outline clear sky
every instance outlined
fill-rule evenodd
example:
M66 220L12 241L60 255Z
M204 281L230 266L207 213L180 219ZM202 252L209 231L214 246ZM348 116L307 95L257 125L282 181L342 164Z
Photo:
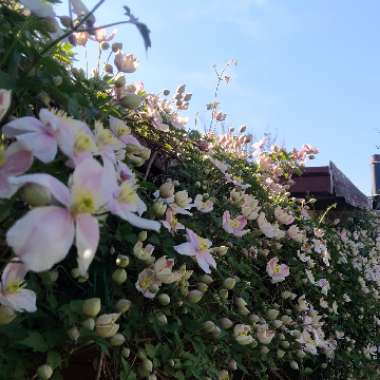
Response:
M193 96L191 114L204 110L204 105L212 99L215 80L212 64L222 65L230 57L239 61L230 84L221 91L222 110L228 114L228 125L238 127L244 123L258 139L265 131L277 135L277 142L289 148L309 143L319 148L321 152L313 164L326 165L331 159L363 192L370 194L371 188L370 155L379 152L375 146L380 143L380 22L380 0L183 0L107 0L97 14L98 23L123 19L122 5L127 4L138 17L148 25L152 32L152 49L145 55L140 35L130 26L119 26L117 40L124 42L124 50L137 55L141 63L140 69L130 77L130 81L141 79L149 90L156 91L166 88L173 89L179 84L186 83ZM86 0L89 7L97 2Z

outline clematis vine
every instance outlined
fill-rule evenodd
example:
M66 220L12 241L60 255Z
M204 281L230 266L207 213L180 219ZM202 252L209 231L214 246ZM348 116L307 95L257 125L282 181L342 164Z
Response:
M39 272L48 270L54 265L65 258L75 240L78 257L78 264L81 275L85 275L95 255L99 240L99 226L95 215L108 202L109 186L106 182L108 177L104 175L104 169L95 159L86 159L77 166L73 174L70 189L61 182L48 174L32 174L14 178L13 183L20 185L34 183L47 188L55 199L60 205L55 206L38 207L33 209L15 223L8 231L6 237L8 245L12 247L17 256L22 260L28 270Z
M27 272L26 266L19 262L10 262L5 267L2 274L0 286L0 304L4 305L18 312L28 311L29 312L34 312L37 310L36 303L36 294L31 290L25 288L24 278Z
M3 126L3 133L8 137L13 137L26 149L31 151L33 155L43 162L48 163L53 161L57 154L58 148L66 155L70 155L72 150L74 141L72 132L69 126L51 112L46 109L41 109L39 113L39 119L32 117L23 117L12 121Z
M33 157L32 153L24 148L16 141L6 148L0 147L0 198L9 198L18 190L19 186L10 181L10 178L16 176L23 174L32 166L33 161Z
M244 230L244 228L247 224L247 219L243 216L241 215L235 218L231 218L230 216L230 212L229 211L225 211L223 215L223 229L227 232L237 237L241 237L248 233L250 230L248 229Z
M275 257L268 261L266 268L267 274L271 277L272 283L276 283L284 281L289 275L289 268L287 265L283 264L278 264L279 260L278 257Z
M186 230L187 238L188 242L178 245L173 247L178 254L189 256L193 256L203 271L207 273L211 273L210 267L216 268L216 263L210 252L210 250L212 243L210 240L201 237L194 233L191 229L187 228Z

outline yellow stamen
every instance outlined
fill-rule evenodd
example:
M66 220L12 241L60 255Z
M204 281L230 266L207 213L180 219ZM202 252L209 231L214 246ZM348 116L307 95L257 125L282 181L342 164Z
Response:
M89 151L94 151L96 147L93 141L90 136L83 132L78 132L75 137L75 139L74 148L77 153Z
M136 204L138 200L138 196L135 190L128 182L124 182L121 186L121 190L118 197L118 200L123 203L132 204Z
M203 251L207 251L209 248L209 244L207 240L203 238L199 238L199 250L203 252Z
M73 201L71 207L72 212L76 214L88 213L91 214L95 213L96 209L96 205L95 198L92 192L91 192L87 190L79 190L81 191L77 191L73 198Z
M9 282L8 283L4 290L5 290L5 293L12 294L14 294L20 291L24 286L24 285L23 281L15 280Z

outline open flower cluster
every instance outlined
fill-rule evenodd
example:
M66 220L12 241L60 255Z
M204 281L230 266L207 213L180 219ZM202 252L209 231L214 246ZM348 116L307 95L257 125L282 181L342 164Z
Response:
M168 89L158 94L149 93L142 82L129 83L129 74L138 70L138 59L124 50L120 42L112 42L117 36L97 26L96 19L81 1L71 0L71 16L57 16L51 3L39 0L7 1L0 7L0 24L6 27L0 34L0 128L1 132L0 167L0 240L2 244L0 294L0 379L51 379L82 377L76 363L90 354L92 360L85 374L93 373L93 378L158 379L259 379L276 378L307 379L378 379L377 350L380 338L380 226L376 212L317 213L311 200L294 200L288 192L293 176L301 171L306 159L318 153L310 144L289 152L265 139L257 141L243 128L222 135L185 130L186 119L181 112L188 109L191 96L181 84L170 99ZM101 53L110 50L106 62L98 62L92 76L72 66L72 44L79 47L95 43ZM52 45L47 56L43 50L70 30L66 43ZM214 107L213 121L224 122L227 116ZM140 22L127 9L129 21ZM38 62L34 49L44 53Z

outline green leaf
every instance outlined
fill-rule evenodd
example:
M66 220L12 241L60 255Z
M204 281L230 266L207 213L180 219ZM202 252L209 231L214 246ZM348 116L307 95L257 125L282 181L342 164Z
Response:
M54 369L61 367L61 356L58 352L54 351L50 351L48 354L47 359L47 363Z
M43 336L39 333L35 331L29 333L28 337L18 342L20 344L30 348L35 352L44 352L48 351L48 346Z

